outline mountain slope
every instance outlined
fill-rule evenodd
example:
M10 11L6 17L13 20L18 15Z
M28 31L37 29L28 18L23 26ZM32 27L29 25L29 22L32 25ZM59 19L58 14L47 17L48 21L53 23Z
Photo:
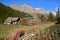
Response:
M31 14L33 13L40 14L46 14L46 12L41 8L34 8L26 4L21 5L19 6L16 4L9 6L13 9L24 12Z
M32 16L34 17L32 18L38 18L39 15L43 15L46 16L47 15L47 11L46 13L42 8L34 8L26 4L20 5L20 6L16 4L14 4L10 6L12 9L20 11L28 14Z
M9 17L18 17L22 18L27 17L32 17L32 16L23 12L19 11L13 9L8 6L6 6L1 3L0 4L0 23L3 23L6 18Z

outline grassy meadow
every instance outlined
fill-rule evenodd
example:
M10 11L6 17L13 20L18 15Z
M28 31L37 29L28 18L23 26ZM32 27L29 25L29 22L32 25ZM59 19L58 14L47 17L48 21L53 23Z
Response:
M25 32L29 32L30 30L34 28L39 31L40 30L44 30L44 29L49 27L55 24L53 23L46 23L48 24L43 23L41 24L40 24L32 26L27 26L18 24L14 25L12 24L8 25L0 24L0 38L2 38L7 37L13 33L17 30L19 29L23 29Z

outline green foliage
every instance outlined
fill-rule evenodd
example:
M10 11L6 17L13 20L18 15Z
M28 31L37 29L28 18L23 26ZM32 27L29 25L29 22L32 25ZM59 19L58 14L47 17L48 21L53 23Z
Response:
M58 8L58 10L56 14L56 17L57 23L60 23L60 8Z
M48 21L53 21L54 17L53 13L51 11L48 16Z
M39 15L38 18L41 19L42 22L46 22L47 20L45 16L43 15Z
M0 23L3 23L6 18L9 17L17 17L22 18L27 17L31 17L33 16L29 15L26 13L15 10L14 10L8 6L6 6L0 3ZM26 17L26 15L27 15L27 16Z

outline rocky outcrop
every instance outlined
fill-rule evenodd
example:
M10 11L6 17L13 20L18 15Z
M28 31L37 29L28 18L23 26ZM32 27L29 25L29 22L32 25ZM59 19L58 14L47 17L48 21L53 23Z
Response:
M12 5L10 7L16 10L18 10L24 12L32 14L31 13L41 14L45 14L46 12L41 8L34 8L25 4L19 6L16 4Z
M16 10L27 13L28 14L32 16L34 17L32 18L37 18L39 17L37 16L42 14L46 16L47 15L47 11L46 13L43 8L34 8L26 4L20 5L20 6L16 4L12 5L10 7L15 10Z

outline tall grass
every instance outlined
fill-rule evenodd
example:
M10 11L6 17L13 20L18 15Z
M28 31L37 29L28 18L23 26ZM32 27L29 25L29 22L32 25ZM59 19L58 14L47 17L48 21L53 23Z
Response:
M48 40L46 39L51 40L60 40L60 24L56 24L52 26L41 31L40 32L40 40ZM44 36L43 37L43 35L44 35Z

